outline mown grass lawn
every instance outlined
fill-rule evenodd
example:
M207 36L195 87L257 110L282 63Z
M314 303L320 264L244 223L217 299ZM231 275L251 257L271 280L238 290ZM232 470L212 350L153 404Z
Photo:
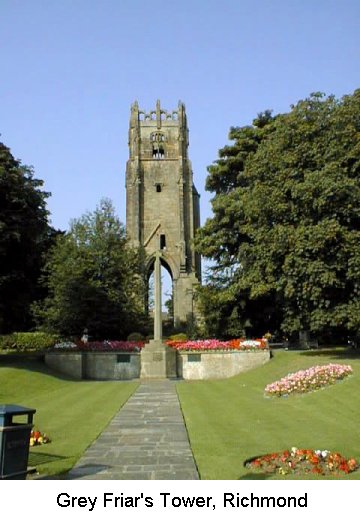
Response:
M293 447L336 451L348 458L353 457L360 461L359 431L360 427L360 356L340 349L304 352L275 351L274 357L266 365L227 380L178 383L177 388L194 456L202 479L206 479L295 478L291 476L250 474L244 467L244 461L255 456ZM351 364L354 374L343 381L316 392L279 398L264 398L264 389L266 385L292 372L315 365L331 363ZM340 478L351 479L360 479L360 470Z
M75 463L89 445L94 441L119 409L123 405L138 386L138 382L97 382L68 380L47 369L40 361L6 361L6 356L1 356L0 363L0 404L16 404L35 409L34 422L35 426L50 437L52 442L48 444L30 448L29 465L36 467L40 474L55 475L68 471Z

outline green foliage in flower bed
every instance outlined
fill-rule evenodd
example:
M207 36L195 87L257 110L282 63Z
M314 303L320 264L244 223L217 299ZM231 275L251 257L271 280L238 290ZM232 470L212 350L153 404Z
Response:
M134 333L129 334L127 338L127 341L134 342L144 342L144 336L140 333L136 332L132 332Z
M187 341L188 338L186 334L184 333L178 333L170 336L168 338L169 341Z
M59 339L59 336L43 332L19 332L0 336L0 350L14 350L19 352L38 351L53 347Z
M307 352L287 351L275 351L270 362L255 369L226 380L179 382L177 388L193 452L202 479L311 479L329 479L337 477L310 474L305 476L296 474L285 475L264 473L254 474L244 467L245 461L266 453L282 452L291 445L316 450L320 448L335 453L339 453L347 459L360 460L360 450L358 426L360 422L360 354L340 349ZM345 383L330 386L324 391L293 395L291 399L264 399L264 388L269 382L279 380L285 373L293 373L310 367L334 362L353 366L353 374ZM360 471L358 470L340 478L344 479L360 479Z

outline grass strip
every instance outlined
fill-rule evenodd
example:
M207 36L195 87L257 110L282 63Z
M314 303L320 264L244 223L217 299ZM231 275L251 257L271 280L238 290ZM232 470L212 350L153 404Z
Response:
M16 404L38 410L34 416L34 424L42 433L46 433L51 438L51 443L30 448L29 465L35 466L40 474L55 475L69 471L89 445L96 439L115 414L128 399L138 386L138 382L124 382L110 381L106 382L88 381L76 381L60 376L48 369L40 361L28 360L7 361L4 355L1 359L0 372L0 402L4 404Z
M360 421L360 359L349 352L338 349L303 352L289 351L276 351L274 357L265 365L227 380L179 382L177 388L192 448L202 479L288 479L297 477L286 475L251 474L244 466L244 462L253 457L292 448L321 449L339 452L348 458L360 459L359 429ZM316 365L333 362L349 364L353 367L354 375L332 386L311 393L274 399L264 397L264 389L266 385L290 373ZM360 479L360 472L356 471L341 478ZM313 476L318 479L330 477Z

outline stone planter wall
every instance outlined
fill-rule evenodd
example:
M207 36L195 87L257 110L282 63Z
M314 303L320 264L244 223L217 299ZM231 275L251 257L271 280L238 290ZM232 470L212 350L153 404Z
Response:
M48 366L67 376L77 379L110 380L128 380L140 378L141 358L140 353L88 352L68 352L50 352L45 354L45 361ZM186 352L176 352L177 377L189 380L224 379L264 364L270 359L270 351L264 351L247 352L241 351L220 351Z
M83 361L81 352L71 352L67 351L65 352L47 352L45 355L45 361L46 365L55 370L59 372L72 378L81 380L83 377Z
M113 380L126 380L139 378L140 374L140 353L132 353L94 352L68 352L50 352L45 355L45 363L50 367L65 375L78 379Z
M96 352L86 352L84 358L84 379L107 380L125 380L136 379L140 377L140 353L118 353L108 352L104 353Z
M264 364L270 359L270 351L264 351L247 352L241 351L223 351L185 352L178 352L178 364L177 362L178 377L188 380L225 379Z

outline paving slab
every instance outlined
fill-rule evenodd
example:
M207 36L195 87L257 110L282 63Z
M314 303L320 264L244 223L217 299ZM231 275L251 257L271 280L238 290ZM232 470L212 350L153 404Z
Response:
M87 480L198 480L199 476L190 446L175 386L175 380L150 380L142 382L136 391L115 416L107 427L98 438L87 450L75 466L68 474L67 479Z

